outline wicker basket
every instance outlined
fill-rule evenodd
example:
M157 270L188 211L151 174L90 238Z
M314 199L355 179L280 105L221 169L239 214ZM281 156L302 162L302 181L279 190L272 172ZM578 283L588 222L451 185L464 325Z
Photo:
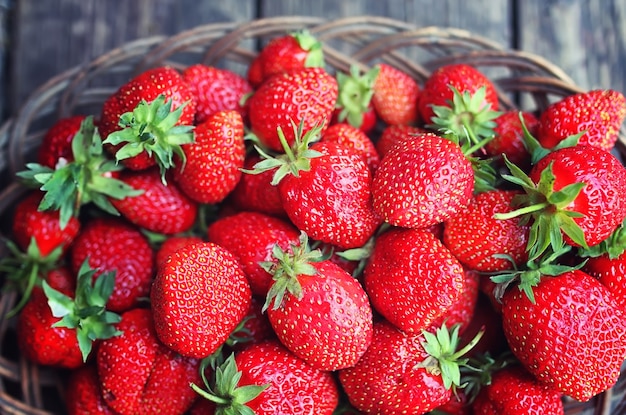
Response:
M272 37L294 29L307 28L324 43L326 63L331 70L348 71L353 63L365 69L382 60L406 71L422 83L433 69L448 63L463 62L477 66L494 80L498 88L503 108L520 108L539 111L557 98L580 91L570 78L556 66L537 56L524 52L505 50L498 44L462 30L431 27L419 28L407 23L381 17L363 16L331 21L308 17L282 17L262 19L243 23L223 23L204 25L168 38L152 37L131 42L79 67L71 69L55 77L35 91L15 116L0 128L0 213L5 228L11 217L11 208L25 191L14 179L14 175L30 160L46 129L56 118L77 113L98 114L104 98L141 69L166 64L179 68L199 62L228 68L242 74L263 43ZM62 413L63 372L32 365L20 356L15 345L14 319L3 318L16 300L15 294L4 293L0 301L0 414L47 414ZM566 401L566 414L591 414L626 413L626 402L623 398L626 379L622 379L615 387L585 403ZM626 142L623 133L616 149L626 161Z

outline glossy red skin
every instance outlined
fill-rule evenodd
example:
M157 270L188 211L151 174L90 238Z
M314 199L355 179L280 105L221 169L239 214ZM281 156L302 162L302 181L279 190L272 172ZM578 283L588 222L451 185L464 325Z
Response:
M471 202L474 188L474 175L470 161L465 157L457 144L431 133L416 135L413 139L398 142L383 158L372 182L372 201L374 208L384 221L396 226L411 228L423 228L447 220Z
M521 192L505 190L495 190L476 194L470 204L444 223L443 241L446 246L464 266L477 271L486 272L502 271L512 269L513 265L509 260L493 257L497 254L507 254L513 259L516 265L522 265L529 259L526 249L530 226L520 224L520 218L514 218L505 220L493 218L496 213L504 213L513 211L512 199Z
M318 142L309 147L324 155L310 159L310 170L299 172L298 178L290 174L282 179L278 185L283 206L289 218L297 228L307 233L310 238L334 245L342 249L362 247L372 237L381 222L371 203L371 172L361 155L346 147L336 143Z
M420 127L405 125L388 125L383 130L375 145L378 153L382 159L386 155L389 150L396 142L408 139L412 139L415 135L428 132L428 130Z
M466 394L464 389L457 389L456 394L452 394L452 395L449 401L435 409L436 413L442 412L443 414L452 415L475 415L472 411L471 407L468 403L469 400Z
M434 332L444 324L449 328L459 324L459 334L462 335L472 320L476 307L479 291L479 284L480 276L478 272L471 270L464 270L464 286L461 292L460 298L442 315L432 323L429 329Z
M110 202L128 221L144 229L161 234L172 234L184 232L190 229L195 222L199 205L179 189L175 182L170 180L167 184L162 183L161 175L158 168L153 167L139 171L126 169L121 172L119 180L138 190L143 190L143 194L118 199L110 198Z
M493 414L531 414L554 415L564 415L564 410L560 393L540 383L528 372L522 366L516 365L507 367L494 373L490 384L484 386L479 394L484 396L473 405L474 415Z
M607 287L622 307L626 309L626 251L619 256L612 259L606 254L596 257L588 258L583 268L583 270L599 280L603 285Z
M531 134L535 137L538 129L539 123L538 119L530 112L522 112L515 110L510 110L503 113L493 121L497 124L494 128L495 134L494 138L487 143L484 148L488 156L497 157L501 157L504 153L509 161L526 171L530 164L530 156L524 144L522 124L519 117L521 113L524 120L524 124Z
M298 245L300 233L290 222L257 212L242 212L219 219L211 224L207 230L208 240L217 244L228 250L235 255L240 262L243 271L250 285L253 295L265 296L272 282L272 276L259 265L260 262L275 261L272 251L276 243L283 250L287 250L292 245Z
M166 99L171 100L173 110L187 102L176 125L193 125L196 111L196 103L189 88L178 71L170 67L165 66L146 70L122 86L104 102L100 119L98 130L104 141L111 132L119 130L119 122L120 116L127 112L132 112L142 100L152 102L161 94L165 95ZM121 161L126 167L135 170L139 170L147 168L156 164L155 160L144 151L138 155ZM114 154L123 144L115 146L107 145L104 147Z
M155 270L154 261L154 253L146 238L137 227L119 218L107 217L93 219L84 224L83 228L75 240L70 253L70 261L72 270L76 273L87 257L89 257L89 266L99 271L94 274L94 280L103 272L116 270L114 290L107 304L107 308L116 312L122 312L134 307L139 303L141 298L148 296Z
M275 172L273 169L256 174L244 173L235 188L230 194L228 200L232 202L233 206L242 211L254 211L280 217L286 217L286 213L282 205L279 192L278 187L271 184ZM244 169L252 170L255 164L261 161L261 157L254 153L250 153L246 158L244 162Z
M623 309L607 289L596 279L581 271L570 271L555 277L544 277L533 290L536 303L532 304L522 291L515 289L508 291L502 299L503 329L511 350L528 371L538 378L541 382L562 393L583 402L612 386L618 380L621 365L626 354L626 317Z
M416 123L419 117L417 108L417 104L420 93L420 88L416 81L406 73L385 63L378 64L380 71L374 83L373 89L374 93L371 101L378 116L381 120L390 125L408 125Z
M338 403L339 395L338 386L332 374L312 367L291 353L277 341L272 340L252 345L235 355L235 359L238 369L242 372L239 385L258 385L271 384L259 396L247 403L256 415L289 415L310 414L331 415Z
M366 293L358 281L334 263L327 260L310 264L318 271L314 276L301 274L296 277L302 288L302 295L300 299L293 295L286 294L279 308L275 309L273 302L267 310L268 317L273 328L280 341L293 353L314 367L326 371L336 370L354 365L363 354L371 341L372 331L372 311Z
M186 245L169 256L165 262L160 264L150 293L150 297L156 332L161 342L182 355L197 358L205 358L217 350L248 312L251 299L251 291L240 264L235 256L227 250L211 242Z
M605 239L619 226L626 217L626 169L617 158L610 153L593 146L579 145L554 151L540 160L530 171L529 176L533 182L538 183L542 171L551 163L553 173L555 177L554 188L557 191L570 184L581 182L586 183L578 196L564 209L584 214L585 216L573 219L584 232L586 241L589 246L593 246ZM567 244L577 246L570 238L564 235L564 239Z
M551 148L567 137L585 131L579 140L579 144L590 145L609 151L613 148L618 138L620 128L626 116L626 98L621 92L610 90L594 90L582 93L570 95L550 105L540 116L540 124L537 138L544 147Z
M107 406L100 392L100 383L96 365L89 364L73 371L69 374L66 390L65 402L68 415L82 415L86 414L95 415L116 415L115 411Z
M363 114L361 125L357 127L359 130L367 134L373 131L376 126L378 119L378 117L371 101L367 109ZM342 108L336 108L333 113L331 124L341 123L348 122L347 119L340 119L340 115Z
M251 63L247 74L248 80L253 86L257 87L264 81L274 75L293 70L301 69L306 67L306 62L309 52L303 49L293 35L287 34L273 39L266 45Z
M452 395L450 390L445 389L441 376L428 373L425 368L419 366L428 355L421 344L424 340L422 333L406 334L394 327L385 320L375 322L372 343L364 355L355 366L339 371L339 380L351 404L356 408L366 414L397 414L402 413L419 415L427 412L449 401Z
M449 106L448 101L453 100L453 92L450 88L451 85L461 93L467 91L472 94L480 88L484 86L486 90L485 104L491 104L491 110L497 111L499 107L498 97L493 83L481 72L475 68L466 64L449 64L441 67L435 70L426 81L424 85L418 101L418 108L421 118L425 124L430 124L434 113L431 106L435 105L440 106Z
M155 334L150 309L136 308L122 314L122 320L116 325L122 334L103 341L98 349L96 361L101 384L102 396L107 405L122 415L181 414L188 410L197 398L197 394L189 387L190 383L200 384L199 360L182 357L159 342Z
M353 149L357 152L361 154L372 172L376 170L380 162L380 158L373 142L363 131L346 123L338 123L330 126L321 136L320 141L325 142L335 142Z
M252 87L245 78L229 70L201 64L197 64L187 67L182 73L183 80L187 83L196 103L195 123L200 124L207 120L211 115L217 112L227 110L233 110L238 112L244 119L246 115L245 106L241 105L242 98L247 94L252 92Z
M261 310L265 301L265 297L252 296L249 308L245 318L244 326L245 332L239 332L236 331L231 334L231 338L235 338L237 342L230 346L231 350L238 351L242 350L253 344L276 338L275 334L272 328L266 313Z
M84 115L75 115L63 118L56 121L47 131L42 140L37 152L37 162L42 165L54 169L60 157L62 157L69 162L73 161L73 155L71 145L72 140L80 128L82 121L87 117Z
M42 257L49 255L52 251L61 246L64 253L80 231L81 225L78 219L74 217L70 218L65 228L61 231L58 211L40 211L38 208L43 195L40 191L32 191L15 206L12 227L12 236L17 245L25 252L30 244L32 238L34 237Z
M186 161L184 165L179 160L178 167L174 169L174 179L182 191L189 197L199 203L214 204L223 201L236 186L242 174L241 169L243 165L245 156L244 131L243 121L238 112L230 110L214 113L204 123L197 125L194 131L195 143L183 145Z
M156 260L155 262L158 266L164 262L167 258L169 256L179 249L185 246L203 241L200 237L196 236L170 236L161 244L156 253Z
M303 131L308 131L316 125L322 125L322 133L329 124L338 96L338 86L336 80L322 68L313 67L295 70L275 75L262 84L248 100L250 127L252 131L258 138L263 146L278 152L285 152L278 136L277 129L281 128L289 146L293 145L295 138L293 122L296 126L303 122Z
M372 253L364 270L365 289L374 308L392 324L406 332L421 332L449 310L460 299L465 286L465 276L462 266L436 237L428 231L394 228L378 236Z

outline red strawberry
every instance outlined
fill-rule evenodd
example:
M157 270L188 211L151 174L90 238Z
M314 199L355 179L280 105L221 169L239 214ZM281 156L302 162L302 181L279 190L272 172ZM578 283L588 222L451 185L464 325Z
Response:
M242 99L248 94L252 92L252 87L243 77L229 70L201 64L195 64L186 68L182 74L183 80L187 83L196 103L195 123L200 124L204 122L213 114L220 111L234 110L238 112L244 119L246 114L245 108L242 104Z
M338 85L338 96L336 108L333 114L333 123L346 123L356 128L365 133L370 132L375 126L378 118L372 100L374 93L374 84L380 72L380 67L376 66L364 74L360 74L359 70L357 66L351 66L349 75L342 72L337 72L336 77Z
M149 309L137 308L122 313L121 319L116 328L123 334L102 342L97 353L98 374L100 379L102 396L107 405L121 415L150 414L182 414L190 408L196 398L195 394L188 384L200 381L198 360L182 357L159 342L154 331L153 320Z
M298 245L291 245L291 253L284 252L278 246L273 250L277 263L271 262L263 265L273 276L273 282L268 293L264 307L267 311L270 322L280 341L294 354L316 368L327 371L353 366L363 354L371 341L372 329L372 311L366 294L359 282L337 265L323 258L320 251L309 251L307 236L303 234Z
M461 265L450 252L432 233L420 230L394 228L380 235L376 239L374 249L364 270L365 289L374 308L395 326L406 332L420 332L445 313L459 300L466 286L464 271Z
M158 169L155 167L138 171L126 170L122 171L119 177L120 181L135 189L143 191L142 195L121 199L111 199L112 205L129 221L137 226L156 233L169 234L184 232L190 229L195 222L198 208L197 203L184 194L175 183L163 184Z
M451 327L458 325L460 334L463 335L466 329L470 324L476 308L479 291L479 282L481 277L478 272L471 270L464 270L464 285L459 300L452 305L448 310L432 323L430 329L434 330L444 324ZM473 333L474 336L478 333Z
M174 252L165 262L160 265L150 293L151 304L157 336L166 345L182 355L198 358L208 357L225 341L247 313L251 299L251 291L240 265L235 256L225 249L213 243L205 242L186 246Z
M73 155L71 145L72 139L79 131L82 123L87 116L81 115L74 115L57 120L47 131L42 140L37 152L37 160L39 164L54 169L61 157L67 161L73 161Z
M289 222L257 212L241 212L236 214L222 218L210 224L207 230L208 240L221 246L234 254L240 262L253 294L265 296L272 282L272 276L261 267L260 263L273 260L272 250L276 244L285 251L292 244L298 243L299 237L299 231Z
M529 226L521 224L519 218L503 219L495 219L493 214L511 212L514 208L511 201L521 192L505 190L494 190L476 195L467 207L461 210L445 222L443 242L446 246L464 266L477 271L486 272L502 271L526 262L528 258L526 247L528 242ZM509 255L509 260L495 255Z
M145 236L135 226L117 218L104 217L93 219L86 223L75 240L70 253L71 268L76 273L86 258L92 268L98 270L95 276L107 271L116 271L114 289L108 304L108 308L113 311L120 312L127 310L137 305L142 298L148 295L154 274L154 254Z
M382 159L395 143L407 139L412 139L419 134L428 132L427 130L419 127L404 125L390 125L385 127L375 145L378 153Z
M484 100L482 105L478 105L479 110L489 105L491 110L496 111L499 106L497 94L494 85L485 75L475 68L466 64L449 64L441 67L437 69L430 75L426 81L419 97L418 107L419 113L422 119L426 124L430 124L434 115L433 106L448 106L453 101L454 93L452 87L462 95L466 92L473 96L481 87L484 88Z
M560 393L549 387L540 383L522 367L517 365L507 367L497 371L491 376L491 382L483 387L472 406L474 415L526 414L559 415L564 415L563 404Z
M338 123L330 126L322 135L320 139L321 142L335 142L353 149L357 152L361 154L372 172L376 170L380 162L380 158L374 144L368 136L361 130L346 123Z
M532 136L535 136L539 125L538 119L531 112L521 112L516 110L512 110L503 113L494 120L495 124L494 130L495 136L483 147L488 156L497 157L504 155L514 164L520 167L524 168L530 165L530 155L524 144L524 133L519 115L523 116L524 124Z
M253 296L250 303L250 306L241 326L241 330L236 330L231 333L229 340L230 349L234 351L239 351L248 347L252 344L259 343L269 339L276 338L275 334L267 316L263 311L264 298Z
M626 355L626 317L622 308L608 290L594 278L581 271L572 270L553 277L542 277L536 286L532 287L532 297L527 296L527 290L513 289L505 293L502 299L503 329L512 351L528 371L546 385L580 401L587 401L597 394L613 386L620 374L620 367Z
M200 237L191 235L192 236L170 236L165 239L161 244L158 249L156 253L155 262L158 268L169 256L179 249L185 246L203 241Z
M144 71L123 85L104 102L99 125L99 129L105 144L110 144L107 148L128 168L139 170L158 164L162 171L173 166L172 161L173 154L180 154L180 144L192 142L193 138L191 131L197 106L191 92L179 72L170 67L159 67Z
M254 87L258 87L261 83L274 75L298 69L309 67L323 67L324 63L324 58L321 43L311 34L307 31L303 30L302 31L294 32L274 38L268 44L263 47L261 51L250 64L250 68L248 72L248 80Z
M406 73L385 63L378 64L379 72L373 86L374 92L372 98L372 103L379 118L389 125L407 125L416 123L418 119L417 103L420 92L419 84Z
M579 144L589 145L609 151L613 148L618 138L620 128L626 116L626 98L620 92L613 90L593 90L568 96L552 104L541 114L538 132L538 140L544 147L552 148L565 138L578 133L582 133L579 139Z
M336 80L322 68L305 68L276 75L261 85L248 101L249 109L250 126L252 131L257 137L262 145L274 151L285 151L278 134L278 129L282 130L288 146L293 145L295 140L293 125L302 125L303 131L307 131L318 125L321 133L329 125L338 94L338 89Z
M183 192L198 203L211 204L222 202L235 187L240 178L245 156L243 121L238 112L230 110L218 112L210 116L204 123L197 126L195 130L195 142L184 146L185 161L180 162L174 172L174 179Z
M96 365L89 364L71 372L67 381L65 402L68 415L82 415L86 414L95 415L116 415L116 413L107 405L102 397L100 390L100 383Z
M623 308L626 308L626 250L620 255L613 258L607 253L594 257L588 258L583 268L583 270L597 279L608 289Z
M374 176L372 184L372 197L374 208L385 221L396 226L415 228L423 228L448 219L470 203L474 187L474 174L470 161L466 158L458 144L431 133L417 135L412 139L399 142L391 148L384 158Z

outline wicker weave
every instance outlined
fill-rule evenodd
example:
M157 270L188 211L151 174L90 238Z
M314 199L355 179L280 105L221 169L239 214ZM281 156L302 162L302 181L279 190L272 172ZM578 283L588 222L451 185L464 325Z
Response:
M348 71L351 65L358 65L365 69L382 60L405 71L422 83L433 69L445 64L463 62L477 66L495 81L503 108L521 108L529 110L541 110L560 97L580 91L563 71L543 58L524 52L505 50L498 44L462 30L433 27L419 28L407 23L381 17L365 16L330 21L318 18L292 16L262 19L243 23L222 23L200 26L172 37L153 37L130 42L82 66L73 68L55 77L35 91L15 116L0 128L0 190L0 213L6 226L11 214L11 208L25 190L14 181L14 175L30 160L46 129L57 118L77 113L98 114L103 100L129 78L146 68L166 64L179 68L199 62L228 68L242 74L262 44L272 37L294 29L308 28L324 45L325 59L330 70ZM43 414L60 413L63 373L47 368L36 367L20 357L15 345L14 320L3 318L17 299L14 294L3 294L0 307L0 414ZM588 413L593 414L626 413L626 402L622 398L626 380L621 380L616 387L586 403L566 402L566 414ZM626 161L626 140L623 133L616 149Z

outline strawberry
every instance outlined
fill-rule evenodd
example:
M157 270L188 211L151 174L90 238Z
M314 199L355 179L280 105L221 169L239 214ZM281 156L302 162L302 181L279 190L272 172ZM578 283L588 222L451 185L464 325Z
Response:
M459 300L452 305L449 309L431 324L430 328L435 329L442 326L444 323L448 326L452 327L458 324L460 336L465 333L465 329L469 326L474 314L477 304L479 289L479 282L481 277L478 272L466 269L464 272L464 285ZM475 335L478 333L472 333Z
M264 297L253 296L247 313L239 327L230 335L229 342L230 349L234 351L239 351L244 349L255 343L259 343L269 339L276 338L275 334L267 316L263 311Z
M375 144L378 153L381 158L383 158L394 144L399 141L412 138L419 134L428 132L428 130L420 127L405 125L388 125L383 130L379 138Z
M310 251L307 235L303 233L298 244L291 244L291 252L284 252L276 245L272 253L278 262L263 263L264 268L273 275L273 282L269 289L264 307L273 329L281 342L294 354L316 368L327 371L336 370L354 365L363 354L371 341L372 329L372 311L366 294L359 282L337 265L323 258L319 250Z
M338 96L336 108L333 114L333 123L346 123L356 128L365 133L370 132L375 126L378 118L372 100L374 93L374 84L380 72L380 68L378 65L361 75L357 66L351 66L349 74L342 72L337 72L336 77L338 85Z
M293 32L274 38L262 48L260 53L254 58L250 65L247 76L249 82L255 87L259 87L266 80L274 75L290 71L310 67L324 67L324 57L321 43L310 33L304 29L300 31Z
M492 374L490 383L483 387L472 406L474 415L524 414L563 415L564 411L560 393L549 387L538 382L532 375L519 365L505 367Z
M460 385L460 374L459 365L466 363L459 358L470 349L472 344L457 352L458 341L456 328L449 332L445 326L436 330L436 334L427 332L408 334L399 330L384 320L375 323L371 345L356 365L339 371L339 380L351 404L357 409L366 414L423 414L449 401L452 396L451 387Z
M85 224L73 243L69 256L71 268L76 273L87 258L90 266L98 271L93 278L103 272L116 271L114 289L108 304L108 309L117 312L122 312L136 306L142 298L148 295L154 274L154 254L146 237L133 225L119 218L105 217L92 219Z
M600 281L608 289L623 308L626 308L626 251L614 258L610 258L609 254L605 254L595 257L588 258L583 268L583 270Z
M178 71L168 66L149 69L141 73L123 85L104 102L100 119L99 128L108 150L127 167L136 170L144 169L155 165L159 166L162 174L173 165L173 154L181 155L180 144L193 142L192 128L196 110L196 104L189 88Z
M107 405L120 415L153 414L157 413L175 415L184 413L193 405L196 395L188 384L200 381L198 360L182 357L159 342L155 334L151 312L144 308L135 308L121 314L121 321L115 326L123 334L101 342L96 358L102 396Z
M579 270L570 270L552 277L540 276L528 295L528 289L508 290L502 298L503 329L511 350L528 371L544 384L579 401L585 401L614 385L620 373L620 367L626 355L626 322L623 310L607 288L591 276Z
M365 289L374 308L392 324L406 332L419 333L444 314L459 300L466 287L464 271L461 265L451 253L433 234L422 230L392 228L377 237L373 251L364 270Z
M185 246L203 241L200 237L191 235L187 236L185 234L180 236L168 236L160 245L156 252L155 261L157 268L161 264L172 254L179 249Z
M396 68L385 63L378 64L379 71L374 83L373 88L372 104L379 118L386 123L392 125L408 125L415 124L418 119L417 103L421 92L418 83L406 73Z
M262 84L250 98L248 102L249 110L250 128L264 147L278 152L285 151L278 134L278 129L282 130L288 145L293 145L295 140L294 130L291 124L302 125L303 131L307 131L318 125L321 133L328 126L337 100L338 88L336 80L322 68L315 67L294 70L276 75Z
M412 140L403 140L394 145L381 161L372 181L372 198L374 209L387 222L396 226L415 228L423 228L448 219L470 203L474 187L474 174L471 163L465 156L458 144L431 133L416 135Z
M37 151L37 162L41 165L54 169L61 157L69 162L73 161L73 157L71 143L74 136L79 132L82 123L86 117L85 115L74 115L59 119L47 130Z
M321 136L320 142L335 142L351 148L361 154L372 172L376 170L380 162L380 158L373 142L363 131L347 123L337 123L328 127Z
M538 130L539 122L537 118L530 112L522 112L515 110L512 110L501 113L498 117L494 119L495 125L493 128L496 136L483 147L487 156L498 157L504 155L514 164L523 168L530 166L530 155L524 144L524 132L522 126L521 116L526 127L531 135L535 136Z
M483 272L490 272L501 271L526 262L528 258L526 247L528 242L529 226L521 224L519 218L504 219L495 219L493 214L509 212L513 210L512 200L521 192L512 190L495 190L475 195L470 204L445 222L443 237L443 241L446 246L463 265L471 269ZM507 255L508 259L500 256Z
M539 142L545 147L552 148L565 138L580 133L579 144L590 145L608 151L613 148L618 138L620 128L626 116L626 98L619 91L610 90L593 90L567 96L552 104L542 112L539 122L539 128L537 134Z
M174 171L174 180L183 192L192 199L200 203L211 204L222 202L235 187L240 178L245 156L243 121L240 115L235 110L217 112L212 115L203 123L197 126L194 133L196 142L183 146L184 156L181 162Z
M187 83L196 105L195 123L200 124L204 122L213 114L220 111L235 110L245 119L246 114L245 108L242 104L243 97L252 92L252 87L245 78L229 70L201 64L195 64L186 68L182 73L183 80Z
M197 203L184 194L175 183L163 184L158 169L154 167L138 171L125 170L120 173L119 180L134 189L141 190L142 194L134 197L117 200L111 198L111 203L120 213L126 219L137 226L156 233L169 234L184 232L190 229L195 222L198 209Z
M263 153L264 160L256 165L254 170L247 173L256 173L275 169L273 184L277 184L283 206L290 220L301 230L305 232L313 239L334 245L341 248L354 248L363 246L375 232L380 222L371 204L371 173L362 156L349 148L336 143L318 142L309 147L309 143L320 132L320 127L316 127L303 134L302 123L294 134L296 140L293 148L289 148L281 131L280 136L285 145L285 154L273 158Z
M275 244L285 251L292 244L299 243L299 232L292 224L284 220L256 212L241 212L227 217L221 218L209 225L207 230L208 240L221 246L234 254L240 262L253 294L265 297L272 282L272 276L265 271L259 264L273 259L272 250Z
M114 411L105 402L100 392L100 383L97 371L97 366L94 364L89 364L70 372L66 387L65 402L68 415L81 415L85 414L96 415L116 415Z
M237 259L232 253L210 241L185 246L174 252L165 262L160 264L150 294L151 305L157 335L161 342L182 355L197 358L205 358L212 354L226 339L247 313L251 299L251 291L245 276ZM195 293L190 297L189 292Z
M483 102L474 107L478 107L479 110L488 105L492 111L497 111L499 107L497 93L493 84L484 74L475 68L466 64L448 64L440 67L432 72L426 81L420 94L418 104L418 110L422 120L427 124L431 123L432 119L435 114L433 106L443 106L447 107L454 99L454 89L462 96L466 92L473 96L480 88L484 88Z
M500 312L496 310L492 304L491 299L481 291L478 295L475 308L473 311L472 317L461 334L461 345L467 344L482 330L484 333L480 340L470 352L470 356L474 356L488 353L492 356L498 356L505 352L508 348L505 336L502 330L502 322ZM489 277L481 276L479 284L485 281L490 281ZM496 303L501 306L501 303Z

